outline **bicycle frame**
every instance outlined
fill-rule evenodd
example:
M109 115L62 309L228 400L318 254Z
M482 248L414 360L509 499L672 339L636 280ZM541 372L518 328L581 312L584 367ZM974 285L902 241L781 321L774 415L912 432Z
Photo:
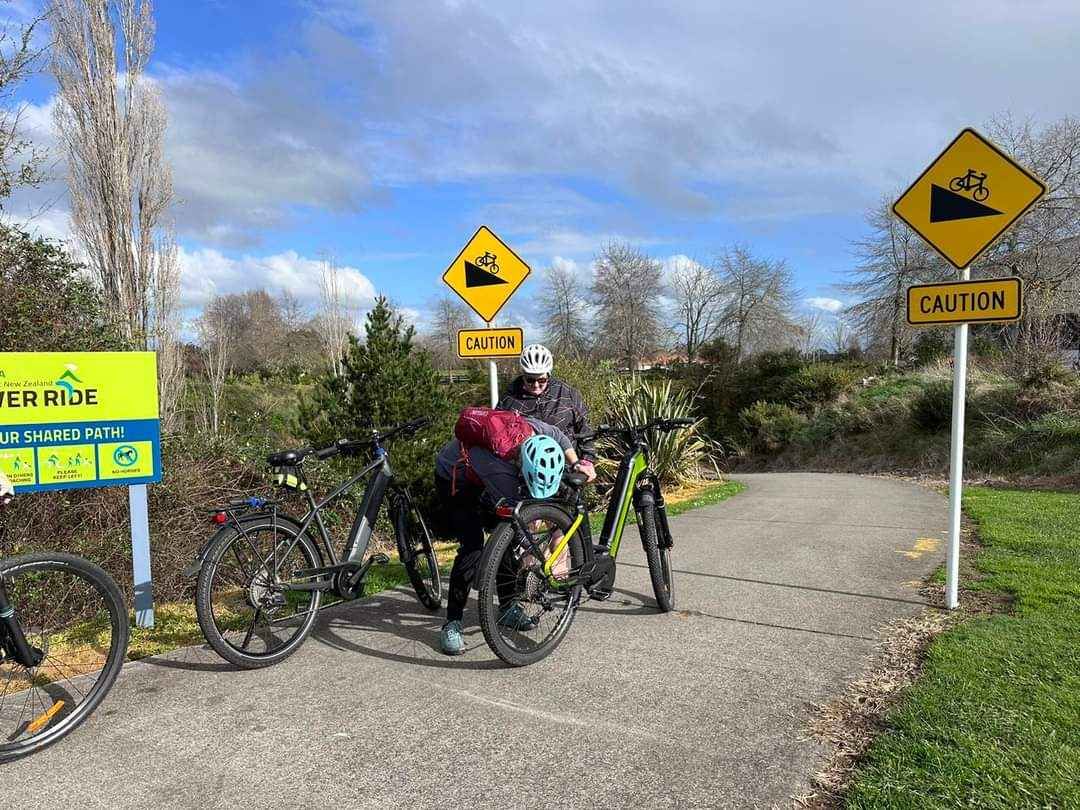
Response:
M648 446L643 440L637 439L621 461L599 538L599 548L594 548L588 510L580 493L576 493L574 498L559 501L575 518L569 529L547 556L543 571L551 584L555 585L552 575L552 567L565 550L572 537L580 531L583 535L584 562L583 569L595 561L598 550L614 561L617 557L631 504L638 505L642 490L638 485L644 478L653 494L658 507L663 507L664 503L658 480L648 469ZM670 535L664 510L660 508L662 530L666 542L670 543ZM518 519L518 526L531 541L531 535Z

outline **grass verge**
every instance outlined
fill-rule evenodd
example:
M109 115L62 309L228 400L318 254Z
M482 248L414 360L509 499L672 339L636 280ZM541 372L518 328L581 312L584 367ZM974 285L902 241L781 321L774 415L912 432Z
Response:
M1015 598L1013 614L974 618L940 635L929 647L921 676L888 719L887 729L872 746L847 795L848 808L957 808L1080 807L1080 586L1080 494L975 488L965 491L964 510L976 522L984 549L974 562L979 578L962 584L973 592L1005 592Z

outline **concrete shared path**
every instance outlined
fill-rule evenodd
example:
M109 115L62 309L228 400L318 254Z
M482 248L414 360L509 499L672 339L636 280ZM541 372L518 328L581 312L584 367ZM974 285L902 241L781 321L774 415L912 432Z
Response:
M544 807L790 807L790 796L805 788L824 751L805 738L806 703L827 701L867 664L882 625L922 609L916 583L942 561L948 509L942 496L916 486L892 480L821 474L738 475L748 490L731 500L674 519L677 612L657 614L635 528L629 526L613 601L585 605L565 642L549 659L528 669L507 669L489 651L470 613L469 652L451 660L436 652L440 618L427 613L404 591L381 596L324 615L314 636L295 656L277 667L253 672L232 671L207 649L192 649L128 666L100 711L69 739L35 757L0 769L0 794L41 808Z

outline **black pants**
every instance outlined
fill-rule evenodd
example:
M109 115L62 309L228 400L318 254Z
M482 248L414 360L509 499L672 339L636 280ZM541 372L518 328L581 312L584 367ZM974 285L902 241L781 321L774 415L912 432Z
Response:
M451 571L446 613L447 621L461 621L470 590L473 586L483 549L485 537L485 524L491 522L481 504L482 489L458 478L456 494L451 494L451 482L436 474L435 485L444 511L443 518L446 526L460 545Z
M470 591L474 586L485 543L485 530L493 529L497 521L492 511L481 498L484 490L458 478L455 494L451 494L451 482L436 474L435 484L443 509L443 522L460 545L451 571L446 613L447 621L461 621ZM497 588L500 605L506 605L514 600L515 588L513 571L507 567L500 571ZM504 558L503 565L508 566L510 561Z

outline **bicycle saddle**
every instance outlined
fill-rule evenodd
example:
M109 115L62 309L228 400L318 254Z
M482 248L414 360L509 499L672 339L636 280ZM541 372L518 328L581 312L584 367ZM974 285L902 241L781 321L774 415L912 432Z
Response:
M576 471L567 470L564 474L563 480L573 488L578 489L585 485L588 481L588 477L586 474Z
M309 449L301 449L299 450L288 450L268 455L267 460L268 464L272 466L290 466L295 464L302 460L310 451Z

